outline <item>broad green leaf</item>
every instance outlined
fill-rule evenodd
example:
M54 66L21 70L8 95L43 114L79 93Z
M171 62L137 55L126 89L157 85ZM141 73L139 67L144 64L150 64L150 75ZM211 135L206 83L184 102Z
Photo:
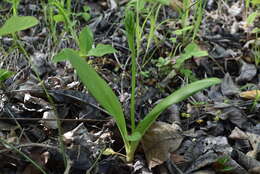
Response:
M71 49L64 49L59 55L57 59L55 59L55 61L60 60L62 58L70 60L70 61L72 65L76 70L77 74L81 80L88 90L108 113L112 116L113 116L119 129L125 143L127 143L126 137L128 136L127 133L125 120L121 104L118 100L116 96L113 91L108 85L97 73L88 63L77 54L77 52Z
M10 77L15 73L4 69L0 69L0 82L4 81Z
M97 48L94 48L90 49L87 55L90 56L94 56L99 57L103 56L107 54L111 54L117 52L117 50L115 49L110 45L99 44L95 47Z
M27 29L34 26L38 24L38 20L34 17L32 16L12 16L12 17L8 19L5 23L0 29L0 36L10 34L23 30Z
M209 79L200 80L187 85L181 88L174 92L169 96L164 99L153 108L138 125L135 131L139 132L143 136L146 131L152 124L162 112L170 106L177 103L182 101L189 97L195 93L210 86L218 84L222 81L217 78L207 78Z
M91 30L87 27L86 27L80 32L79 37L79 42L80 54L86 56L91 49L93 44L93 34Z

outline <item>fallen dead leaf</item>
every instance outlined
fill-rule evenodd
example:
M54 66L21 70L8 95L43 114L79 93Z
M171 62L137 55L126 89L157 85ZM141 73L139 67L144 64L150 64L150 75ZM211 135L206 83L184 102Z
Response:
M156 166L161 164L165 161L170 158L170 153L176 151L182 143L183 137L181 134L182 131L180 127L176 124L170 124L162 122L155 122L146 133L143 138L141 142L143 147L147 162L148 162L148 166L150 169Z
M249 91L241 92L240 95L240 97L247 99L255 99L259 97L260 97L260 90L251 90Z
M178 11L179 10L183 9L183 3L181 1L177 0L171 0L170 3L170 5L173 9Z
M248 152L247 155L252 157L255 158L256 158L256 156L258 151L258 147L260 143L260 135L254 134L255 133L245 132L243 131L236 127L235 126L234 131L233 129L229 137L229 138L234 139L245 139L249 141L253 149L253 150Z

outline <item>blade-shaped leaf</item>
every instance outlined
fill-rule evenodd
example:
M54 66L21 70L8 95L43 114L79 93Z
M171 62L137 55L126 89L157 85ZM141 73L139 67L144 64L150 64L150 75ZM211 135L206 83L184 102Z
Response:
M87 55L90 56L94 56L98 57L105 56L103 55L114 53L118 51L115 49L110 45L99 44L95 47L97 48L94 48L90 49Z
M4 81L10 77L15 73L4 69L0 69L0 82L3 81Z
M118 100L116 96L113 91L108 85L96 72L90 65L85 62L85 60L80 57L77 53L77 52L71 49L65 49L58 55L63 55L58 57L56 60L62 60L62 58L70 60L70 61L72 65L76 70L79 77L88 90L95 98L101 105L103 107L107 110L110 115L114 117L115 120L125 142L127 142L126 137L127 137L127 133L125 120L121 104Z
M35 17L31 16L12 16L11 18L6 21L4 25L0 28L0 36L8 34L10 34L23 30L27 29L34 26L38 24L38 20Z
M135 131L136 131L142 134L143 136L145 132L152 124L163 111L173 104L180 102L189 97L195 93L203 89L219 83L222 81L217 78L207 78L209 79L200 80L187 85L181 88L174 92L169 96L164 99L153 108L138 125Z
M79 42L80 54L85 55L83 56L87 55L87 53L91 50L93 43L93 34L91 30L87 27L86 27L80 32L79 37Z

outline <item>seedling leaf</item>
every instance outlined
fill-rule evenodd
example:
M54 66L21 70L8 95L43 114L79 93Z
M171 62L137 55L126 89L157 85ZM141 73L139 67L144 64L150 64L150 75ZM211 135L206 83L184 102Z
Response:
M90 56L94 56L98 57L105 56L103 55L114 53L118 51L115 49L110 45L99 44L95 47L97 48L94 48L90 49L87 55Z
M12 17L8 19L5 23L0 29L0 36L1 36L14 33L19 31L27 29L34 26L38 24L38 20L35 17L31 16L12 16Z
M93 34L91 30L87 27L86 27L80 32L79 37L79 42L80 54L86 56L91 49L93 44Z

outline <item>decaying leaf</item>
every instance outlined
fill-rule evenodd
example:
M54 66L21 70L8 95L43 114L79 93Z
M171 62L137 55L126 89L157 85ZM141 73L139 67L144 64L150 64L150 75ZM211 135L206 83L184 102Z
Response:
M58 127L57 121L43 121L42 124L46 127L50 129L57 129ZM56 115L55 115L56 113L52 110L48 110L50 111L46 111L43 113L43 117L41 118L46 119L56 119Z
M142 144L147 161L150 169L156 166L161 164L165 161L170 158L170 152L173 152L177 150L181 144L183 139L183 137L181 134L181 128L176 124L170 124L162 122L155 122L146 133L143 138L142 140Z
M171 0L170 3L171 8L175 9L173 10L178 10L183 9L183 5L182 1L176 0Z
M247 99L254 99L252 100L259 98L260 96L260 90L252 90L248 91L242 92L240 94L240 97Z
M253 133L249 132L245 132L240 129L236 127L235 127L233 131L231 133L229 137L229 138L234 139L245 139L249 141L253 149L253 150L248 152L247 155L252 157L255 158L258 152L259 152L258 147L260 143L260 135Z

